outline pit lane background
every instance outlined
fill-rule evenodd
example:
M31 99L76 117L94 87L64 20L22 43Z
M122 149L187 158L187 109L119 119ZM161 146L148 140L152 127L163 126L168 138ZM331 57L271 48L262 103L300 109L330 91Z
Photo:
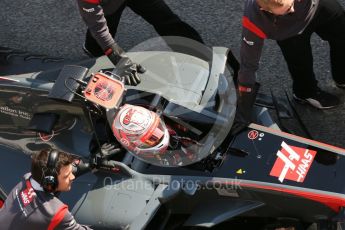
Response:
M42 1L32 0L0 0L0 46L20 49L34 53L79 60L87 58L81 49L84 39L86 28L80 17L74 0L46 0ZM227 0L166 0L173 11L199 31L208 46L225 46L231 48L238 58L241 36L241 19L243 7L243 1ZM317 140L345 148L345 112L344 107L345 91L337 88L331 79L328 44L315 35L312 37L315 72L320 85L323 88L340 96L343 104L334 110L320 111L308 106L297 105L297 109L313 137ZM279 49L274 41L267 41L263 51L258 78L262 84L261 91L269 93L270 87L276 95L282 94L286 89L291 95L291 82L285 62ZM142 19L127 8L123 14L117 36L118 43L126 50L151 37L157 36L153 28ZM345 0L338 1L345 7Z

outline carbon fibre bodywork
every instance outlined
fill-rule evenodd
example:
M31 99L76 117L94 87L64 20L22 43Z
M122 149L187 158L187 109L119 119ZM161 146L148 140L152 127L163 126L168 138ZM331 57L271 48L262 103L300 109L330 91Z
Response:
M166 52L138 52L129 54L132 59L144 65L148 70L142 77L142 83L136 87L128 87L125 99L126 103L140 105L160 111L170 123L185 127L190 136L202 142L207 155L195 159L194 163L181 167L163 167L148 163L128 152L115 157L117 172L105 171L90 172L76 179L71 192L62 194L61 199L67 203L78 221L92 226L96 229L129 228L133 229L152 228L176 228L184 226L215 227L238 219L259 218L264 223L289 217L302 223L325 222L331 226L341 219L345 202L343 175L345 150L282 132L264 106L256 106L254 116L257 124L252 124L245 130L236 136L231 136L229 132L235 115L236 95L230 72L225 67L226 49L214 47L212 60L208 62L185 54ZM47 97L65 64L72 64L88 68L87 76L100 70L106 70L112 67L111 63L104 57L73 63L67 60L52 62L48 69L42 57L19 61L26 55L17 55L4 52L1 60L5 60L0 78L0 130L1 156L0 167L11 173L0 175L0 184L3 194L7 194L23 174L29 170L30 155L43 148L50 146L75 154L84 159L88 159L96 138L102 142L115 142L107 120L108 113L77 96L70 102L55 100ZM30 127L34 115L41 113L55 114L57 118L49 135ZM23 72L19 70L14 71L10 59L15 57L16 61L25 63L29 66ZM8 162L13 162L21 167L13 167ZM32 60L35 64L28 64Z

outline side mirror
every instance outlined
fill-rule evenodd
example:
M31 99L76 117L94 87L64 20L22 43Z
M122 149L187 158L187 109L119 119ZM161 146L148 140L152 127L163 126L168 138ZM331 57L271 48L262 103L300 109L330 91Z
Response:
M81 66L69 65L65 65L62 69L55 82L48 96L50 98L62 101L70 102L73 100L76 91L80 85L77 81L79 80L83 80L83 79L86 75L89 69Z

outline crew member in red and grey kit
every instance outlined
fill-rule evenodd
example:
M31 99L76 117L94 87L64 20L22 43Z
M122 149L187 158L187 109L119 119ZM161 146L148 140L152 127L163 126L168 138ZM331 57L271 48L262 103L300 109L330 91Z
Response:
M163 0L77 0L80 13L88 28L84 49L90 56L98 57L106 54L115 66L116 64L120 76L123 72L127 84L136 85L141 81L137 73L145 71L141 66L137 65L131 61L117 43L113 39L117 30L121 15L126 6L127 6L137 14L141 16L155 28L159 35L164 36L177 36L186 37L197 41L202 42L202 39L196 30L184 22L175 14L170 9Z
M244 14L242 22L243 24L240 65L239 78L239 90L241 96L239 100L239 110L243 115L248 114L250 103L245 103L248 101L255 90L256 73L265 38L276 40L282 52L293 80L293 98L299 102L306 103L320 109L325 109L335 107L341 102L337 97L320 89L317 84L313 70L313 63L312 50L310 42L311 35L315 32L324 40L328 41L330 48L331 67L333 79L339 88L345 88L345 14L344 10L336 0L246 0Z
M66 205L56 197L56 193L68 191L71 189L71 185L75 177L72 171L73 169L72 164L75 159L69 154L55 150L42 150L40 153L33 155L32 160L31 173L26 174L21 182L15 186L9 194L3 206L0 210L0 230L16 230L20 229L33 230L41 230L64 229L73 230L92 229L87 226L81 225L77 223L72 215L68 210L68 206Z

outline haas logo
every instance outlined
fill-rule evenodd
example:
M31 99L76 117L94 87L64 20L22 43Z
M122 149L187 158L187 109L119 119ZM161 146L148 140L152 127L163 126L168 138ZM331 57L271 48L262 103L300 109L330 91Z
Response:
M277 151L277 158L270 173L271 176L278 177L279 182L283 183L284 179L290 180L302 183L307 175L308 172L316 155L316 151L314 151L294 146L289 146L283 141L281 145L282 149Z
M20 195L22 202L24 206L24 207L31 203L33 199L36 195L36 194L32 188L28 188L30 189L26 189L22 191L21 191Z

